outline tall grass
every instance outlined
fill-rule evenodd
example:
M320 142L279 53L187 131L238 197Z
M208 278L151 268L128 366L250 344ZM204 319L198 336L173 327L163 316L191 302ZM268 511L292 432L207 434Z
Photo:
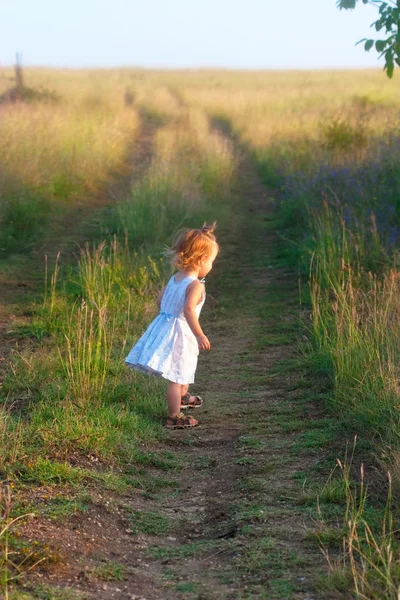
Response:
M70 83L69 87L56 76L52 81L60 97L58 104L42 102L7 104L1 105L0 134L0 150L3 158L0 168L0 223L1 227L0 252L19 251L26 249L42 234L53 216L78 201L91 201L116 170L125 165L128 145L133 143L139 124L139 118L133 107L124 105L124 85L118 85L114 77L104 75L102 79L102 94L97 95L98 78L94 82L89 73L85 80L79 74L75 78L82 84L82 88L70 84L74 82L73 74L65 78ZM26 77L28 85L37 86L41 78L34 72L28 72Z
M96 461L106 461L110 464L134 460L141 440L151 441L160 435L159 424L163 414L163 405L158 382L151 383L126 371L123 360L133 336L138 335L150 315L154 314L154 299L164 280L159 262L130 251L124 241L121 245L114 237L107 243L83 248L76 268L53 281L46 303L39 305L33 325L35 332L39 326L48 333L38 348L15 353L11 367L1 389L2 399L12 406L15 398L19 401L12 412L5 412L0 422L0 451L1 465L10 475L31 482L74 481L74 473L69 461L71 455L94 456ZM20 421L19 409L30 417Z
M381 277L371 273L359 272L350 264L343 261L341 269L334 272L323 254L314 256L314 267L311 280L311 292L313 327L319 351L330 356L334 370L334 405L342 417L346 414L352 426L364 432L368 430L382 443L396 445L398 439L399 417L398 409L399 397L399 372L400 351L398 345L398 338L400 331L400 307L398 295L399 274L397 269L391 269Z
M20 419L11 419L10 410L4 407L0 407L0 476L5 476L7 473L6 465L14 465L21 454L22 446L23 424Z
M342 490L344 507L342 519L335 523L336 537L341 540L340 553L335 552L335 558L324 541L325 533L332 539L332 525L327 523L322 510L319 511L319 538L322 551L326 558L329 566L329 576L320 580L320 588L325 591L339 590L358 600L398 600L400 592L400 580L398 566L400 558L400 552L393 510L394 497L390 472L384 486L386 495L383 508L379 513L371 505L371 491L366 481L366 469L362 463L355 481L353 460L357 441L356 437L350 456L347 448L344 460L336 459L339 472L339 482Z
M133 186L131 197L118 205L115 214L115 229L126 232L130 241L137 246L149 244L165 244L179 227L191 221L216 218L224 210L222 201L228 197L234 180L235 166L236 161L231 145L217 133L211 130L208 120L204 114L197 109L182 109L182 113L157 132L155 143L155 152L151 166L142 181Z
M14 518L10 517L13 504L12 490L13 484L7 480L0 482L0 589L4 589L4 599L8 600L9 596L9 588L11 584L23 576L30 570L34 568L46 558L39 557L37 552L33 551L24 556L16 550L13 543L12 534L13 531L21 520L33 516L33 513L28 513Z
M130 196L114 210L107 227L128 240L127 248L118 241L118 259L113 258L112 244L82 254L73 285L79 297L74 310L60 298L49 297L45 309L61 319L47 317L44 332L63 334L71 344L71 354L62 352L63 360L75 364L74 352L80 343L73 324L79 322L86 336L101 335L101 314L107 314L108 335L112 335L117 305L123 305L137 325L141 322L140 299L150 293L153 277L144 293L138 281L150 266L139 257L137 266L127 259L130 248L160 254L178 226L217 217L232 183L237 161L228 142L210 128L208 116L226 119L256 160L263 177L280 190L279 217L285 236L292 235L297 241L289 255L302 263L304 274L310 271L314 329L318 350L331 357L335 375L335 403L344 404L351 423L369 424L373 433L381 436L387 419L396 428L396 362L397 308L394 294L398 265L396 245L400 238L398 158L400 148L393 121L396 110L397 85L383 80L378 72L351 73L188 73L128 71L103 72L61 72L34 70L27 72L28 85L54 89L62 101L56 106L37 105L2 107L3 142L7 159L3 179L7 200L3 203L4 247L11 247L19 236L27 240L48 220L48 209L76 200L83 190L93 191L106 175L109 166L118 164L137 126L137 113L123 102L128 89L137 109L157 123L152 164L141 180L134 183ZM82 298L86 302L87 322L81 307ZM7 211L9 205L17 215L15 219ZM75 377L71 366L68 377Z
M395 247L386 234L387 223L379 223L379 204L375 198L369 199L368 195L355 198L352 205L340 201L340 195L335 195L333 200L323 196L318 205L316 193L308 197L303 195L298 200L298 207L302 206L305 231L299 241L304 250L298 256L305 264L310 263L310 285L314 333L317 351L329 357L333 366L335 410L353 427L360 431L376 437L378 443L398 445L399 355L397 340L399 332L398 267ZM340 179L336 184L339 192Z
M110 360L113 336L113 323L107 324L107 305L90 309L84 300L81 305L73 311L65 337L67 345L67 357L62 360L69 386L70 393L75 402L85 405L89 402L96 403L101 402L101 397L108 371Z

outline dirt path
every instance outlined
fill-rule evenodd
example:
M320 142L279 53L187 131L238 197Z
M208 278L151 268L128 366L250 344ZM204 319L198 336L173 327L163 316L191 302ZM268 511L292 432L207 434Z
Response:
M86 512L76 514L60 523L45 521L36 524L32 533L38 541L58 540L63 561L31 576L34 590L45 584L59 590L60 596L48 596L66 598L141 600L195 599L199 600L282 599L318 600L334 597L316 592L317 577L326 572L326 566L317 544L308 538L306 532L315 528L301 483L324 457L323 443L318 436L320 416L317 403L310 400L317 394L296 370L276 369L282 361L296 357L299 308L296 276L278 267L276 235L271 228L272 201L248 159L241 159L234 223L221 225L219 234L222 250L217 265L207 281L208 300L203 315L203 323L212 343L212 352L201 357L195 390L205 398L205 408L195 412L202 426L193 430L168 432L161 448L167 463L147 468L145 482L120 494L108 491L92 493L92 503Z
M135 569L140 581L141 564L145 564L147 582L143 597L147 600L177 598L198 599L281 598L316 599L321 597L315 591L315 579L327 569L317 545L308 543L305 533L315 525L302 507L304 492L298 482L299 474L308 472L323 453L319 448L306 449L300 438L307 429L311 411L315 427L318 423L315 405L309 405L310 389L305 389L298 373L274 376L271 371L283 360L296 356L292 343L297 337L297 283L294 275L276 267L276 236L269 228L271 203L250 162L243 156L240 168L241 189L238 210L242 212L232 226L219 232L222 248L219 264L209 279L207 289L216 305L205 311L206 331L213 343L212 352L200 361L196 390L206 398L206 409L196 412L202 427L186 433L170 433L169 442L173 448L179 447L183 467L176 478L177 492L160 495L137 507L144 511L163 515L170 527L170 535L142 536Z

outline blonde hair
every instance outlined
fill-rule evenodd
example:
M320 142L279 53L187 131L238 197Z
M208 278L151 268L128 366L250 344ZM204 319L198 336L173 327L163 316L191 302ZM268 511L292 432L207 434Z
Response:
M219 247L213 233L216 227L216 221L211 226L205 223L201 229L189 229L181 230L176 236L171 249L173 257L173 262L176 267L181 270L197 267L203 259L211 255L214 243Z

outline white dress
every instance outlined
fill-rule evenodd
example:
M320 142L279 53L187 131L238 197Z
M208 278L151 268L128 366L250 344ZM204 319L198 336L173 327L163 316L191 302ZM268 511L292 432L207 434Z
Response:
M197 341L184 316L184 306L186 299L186 289L197 277L189 276L176 283L173 275L165 288L161 303L160 312L134 346L124 361L128 366L141 372L158 376L179 384L193 384L199 352ZM196 313L199 318L206 294L196 308Z

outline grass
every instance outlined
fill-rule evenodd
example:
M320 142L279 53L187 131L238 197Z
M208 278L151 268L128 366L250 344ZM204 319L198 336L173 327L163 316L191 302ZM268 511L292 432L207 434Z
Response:
M81 202L94 206L110 180L126 174L126 161L142 126L152 128L153 159L125 197L99 217L104 225L104 241L82 248L76 264L69 268L56 266L52 279L47 278L43 300L37 300L30 319L15 328L21 343L1 388L0 431L0 461L2 476L27 485L94 484L122 493L134 484L152 494L159 484L144 482L136 474L116 474L110 469L133 463L135 468L180 469L176 456L156 453L142 447L161 440L164 411L162 382L151 382L122 368L123 355L155 313L154 294L170 272L162 253L178 227L215 219L230 222L229 196L236 181L238 158L231 144L211 127L209 117L230 126L242 148L251 155L263 180L273 188L275 216L265 215L259 230L279 229L280 253L272 260L261 251L252 260L260 276L272 279L269 301L261 302L243 289L239 265L236 279L220 277L228 295L215 313L220 317L233 307L240 292L249 317L255 310L269 325L254 336L251 354L272 346L292 346L302 326L296 313L292 324L279 320L283 297L288 291L288 281L274 281L275 271L288 263L298 269L302 304L312 306L306 317L307 338L299 358L255 373L243 354L237 375L246 391L273 385L278 374L297 375L286 391L305 390L317 379L316 389L294 406L278 405L272 419L265 423L247 422L252 434L241 439L235 461L250 473L243 485L247 493L263 495L260 467L252 455L264 452L258 437L267 431L296 434L291 445L271 440L270 450L317 453L333 443L340 432L360 431L360 449L384 452L385 465L390 467L395 495L399 485L398 410L398 241L398 147L394 130L399 83L388 82L377 73L215 73L141 73L134 71L60 73L27 69L27 85L55 90L60 102L51 105L40 102L4 107L0 134L4 158L0 173L0 193L5 199L0 210L0 254L9 257L16 252L27 252ZM349 568L354 589L368 598L390 596L397 582L396 566L383 546L384 536L372 528L373 512L354 500L352 486L332 478L325 486L311 487L303 497L303 511L319 507L336 518L339 509L358 516L346 536L348 547L358 559L335 572L337 590L348 580ZM253 574L293 559L267 550L258 539L248 557ZM263 499L255 498L238 507L237 518L263 524ZM165 523L150 514L135 514L137 532L160 536ZM292 582L276 578L268 597L290 597ZM317 401L329 419L319 422L302 413L310 400ZM51 505L52 515L66 515L75 508L69 502ZM15 257L0 269L5 279L19 263ZM336 539L330 524L319 538L333 544ZM212 468L212 459L199 457L198 470ZM283 467L275 462L264 469L275 474ZM72 465L70 459L75 455L91 463ZM123 103L128 91L134 105Z
M3 106L0 130L0 146L4 157L0 174L0 192L5 199L0 210L1 233L0 240L0 251L2 255L13 252L27 251L45 232L57 215L69 213L70 206L83 197L94 199L95 194L104 187L104 183L112 178L112 173L125 168L127 145L132 143L139 130L139 118L135 109L124 106L123 95L126 82L123 75L113 74L104 77L102 95L98 95L97 84L88 77L86 81L72 73L64 78L55 76L51 83L60 98L56 104L39 101ZM27 70L26 77L28 86L39 87L43 80L43 74Z
M341 476L336 485L337 490L339 485L341 500L345 505L345 509L335 527L325 520L320 512L320 529L313 534L319 541L330 566L331 577L323 579L319 584L326 588L341 590L343 586L343 581L351 582L351 588L355 598L379 599L377 598L393 599L397 598L400 584L398 566L400 548L395 533L392 490L390 474L386 502L385 506L378 511L374 509L370 493L365 482L365 467L361 466L358 482L351 474L355 447L352 454L346 455L344 461L338 461ZM331 545L339 545L343 549L338 560L332 560L330 554ZM332 501L331 495L328 500Z
M210 555L222 548L229 543L228 541L218 540L219 541L211 540L200 540L176 546L168 547L150 546L147 552L150 557L163 559L166 558L172 559L176 558L177 559L193 557L201 557L205 554Z
M307 486L307 493L302 497L300 501L302 505L311 504L344 504L346 499L346 486L342 479L336 480L328 480L323 486L311 493L310 486Z
M72 516L76 514L85 512L88 508L88 504L78 499L73 499L56 497L50 499L44 507L42 508L41 513L54 520L61 519Z
M88 598L87 594L83 592L79 592L72 588L64 587L60 588L41 584L37 584L34 589L29 588L29 591L11 591L8 600L82 600L87 600Z
M89 577L93 576L104 581L125 581L125 573L124 575L125 568L122 564L114 562L110 562L103 565L99 565L95 567L89 571Z
M174 527L172 521L156 513L141 511L135 511L130 514L132 532L135 534L144 534L158 536L164 535L165 533L173 531Z
M13 496L13 492L14 484L8 481L2 481L0 489L0 586L5 592L5 599L9 600L9 588L23 578L30 571L45 561L53 561L57 560L56 555L52 554L48 547L35 541L32 546L19 540L18 535L18 526L21 522L34 516L34 514L26 512L18 516L13 516L12 513L14 501Z
M211 130L207 118L200 110L182 110L172 123L158 131L155 138L156 152L154 159L143 180L133 187L131 196L117 206L114 217L114 227L116 231L125 231L136 246L151 244L163 248L177 230L197 218L197 222L216 219L224 214L224 207L221 203L217 205L213 202L217 196L222 200L228 197L234 180L235 160L231 146L222 140L220 136Z

